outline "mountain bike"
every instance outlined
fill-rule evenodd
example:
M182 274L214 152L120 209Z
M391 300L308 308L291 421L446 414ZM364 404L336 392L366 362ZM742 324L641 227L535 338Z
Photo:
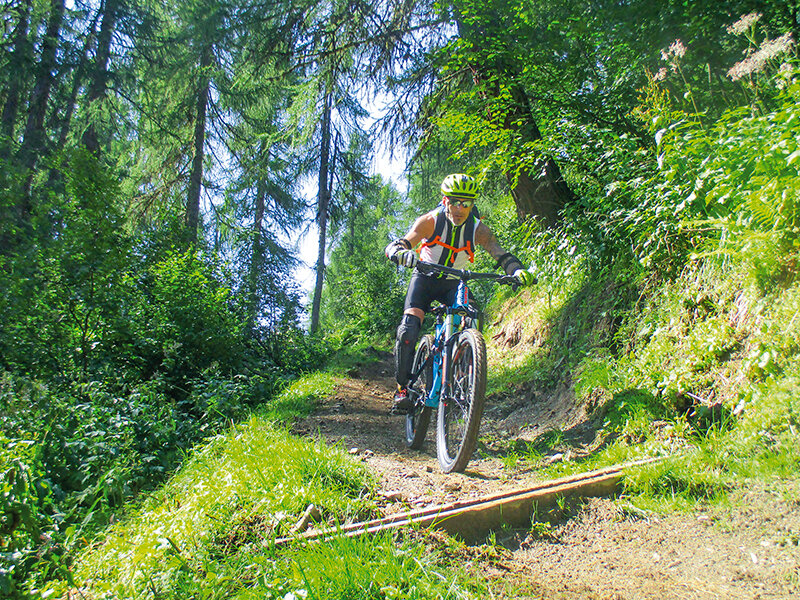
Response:
M422 448L434 408L437 409L437 456L441 469L446 473L464 471L476 446L480 423L484 407L487 371L485 342L481 330L482 313L470 300L466 282L470 280L489 280L516 288L518 282L513 276L462 270L418 260L416 269L425 274L442 273L459 278L455 301L450 305L438 305L430 311L435 317L434 335L423 335L415 354L407 391L415 406L406 414L406 444L413 449Z

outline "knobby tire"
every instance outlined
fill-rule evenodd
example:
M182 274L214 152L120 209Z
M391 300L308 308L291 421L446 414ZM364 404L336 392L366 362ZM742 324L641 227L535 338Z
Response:
M484 407L487 371L485 342L481 332L475 329L466 329L460 333L453 351L449 380L446 386L447 393L439 405L437 428L437 453L440 466L445 473L462 472L466 467L475 449Z
M432 415L432 408L424 404L432 384L432 365L428 364L409 390L414 402L414 407L406 416L406 442L408 447L412 449L420 449L424 442ZM433 336L427 335L422 338L416 352L413 363L412 373L416 373L427 360L430 355L433 344Z

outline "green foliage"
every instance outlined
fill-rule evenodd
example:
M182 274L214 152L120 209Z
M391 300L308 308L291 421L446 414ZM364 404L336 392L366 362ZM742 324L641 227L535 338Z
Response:
M663 417L667 412L661 400L649 391L638 389L622 391L614 395L605 408L605 421L604 426L622 433L622 435L638 435L637 429L641 426Z
M795 70L788 64L783 74L761 73L761 101L741 108L716 106L698 120L699 96L678 111L654 81L647 89L640 114L652 120L656 152L640 147L636 140L597 134L597 128L569 129L575 141L592 139L592 143L570 146L595 174L579 181L584 193L581 203L566 210L560 228L544 232L529 223L517 232L527 260L540 269L541 286L526 314L535 324L522 334L538 344L521 356L518 350L510 368L518 382L527 381L552 390L568 370L570 383L598 426L598 452L586 462L549 466L550 475L648 457L670 455L669 461L641 470L626 483L626 491L637 505L664 510L689 508L724 497L730 487L747 477L791 476L799 464L791 441L797 408L786 404L795 382L797 358L797 148L796 133L798 91ZM544 435L527 458L536 463L551 440ZM512 375L495 372L493 389ZM767 84L774 86L767 102L764 96ZM505 318L520 319L519 308Z
M40 241L28 239L3 257L0 332L0 358L4 367L0 389L0 423L8 448L30 448L24 456L4 455L3 471L10 491L2 519L21 520L11 528L2 550L13 564L3 575L3 588L18 594L51 578L69 577L61 561L83 537L89 537L142 491L161 483L186 457L187 449L231 422L245 418L254 407L270 400L298 373L320 365L324 349L293 327L248 340L246 319L227 281L226 268L217 258L196 250L181 252L172 249L169 228L133 231L124 226L119 209L119 190L109 170L87 152L71 154L64 195L53 194L37 228Z
M727 476L714 466L707 463L697 455L688 459L675 458L637 469L626 479L625 488L627 493L640 496L640 503L645 509L657 506L663 510L665 505L672 509L689 509L701 502L707 502L724 493L732 482L731 476ZM654 500L663 502L660 506Z
M798 244L798 211L797 198L800 193L800 178L797 166L800 162L800 151L795 134L800 115L797 107L800 96L800 84L792 84L782 98L780 109L765 115L751 115L749 109L738 109L727 112L707 131L676 124L658 134L662 182L656 189L668 191L661 200L675 207L664 216L680 219L682 228L689 234L696 232L693 245L702 247L701 237L712 238L716 243L710 249L729 252L741 247L748 231L779 231L783 248L790 249Z
M158 345L152 349L160 363L156 368L176 383L194 376L213 366L226 373L236 368L243 357L243 336L241 322L230 306L230 290L221 284L214 265L205 262L199 256L191 253L172 253L150 270L152 282L148 291L152 298L145 310L140 335L148 335L143 341L156 340Z
M371 483L362 465L349 461L343 451L293 437L260 418L253 418L195 452L192 458L165 488L150 497L137 513L114 527L103 544L88 551L77 564L76 573L98 592L104 591L133 598L156 586L157 593L177 597L202 593L222 597L247 587L261 577L259 570L240 569L240 561L249 559L259 562L273 553L268 541L285 534L309 504L314 504L328 517L342 521L350 515L369 506L362 496ZM225 540L238 526L247 523L264 523L254 544L226 547Z
M49 488L45 479L41 457L37 456L35 442L27 440L12 441L0 433L0 535L2 539L0 543L0 590L5 597L13 597L21 592L20 585L32 572L49 569L59 564L58 557L52 554L52 519L50 515L53 507ZM42 536L43 531L48 531L44 539Z
M0 299L3 360L7 366L17 367L50 376L55 373L69 377L84 376L91 370L94 357L99 353L98 340L105 338L114 326L119 304L125 296L123 282L130 240L123 234L119 215L116 184L108 172L86 153L76 152L70 157L65 196L51 196L48 205L42 208L38 230L43 239L38 246L32 237L20 243L13 253L6 255L6 264L1 274L5 292Z
M394 534L335 539L325 542L275 547L273 540L286 535L311 503L320 510L326 524L340 523L375 510L368 496L375 485L361 463L356 462L340 449L293 436L260 418L253 418L200 448L163 489L151 495L136 513L114 525L102 542L84 550L75 565L76 579L88 593L141 598L154 594L164 597L251 598L284 598L290 595L318 598L480 598L481 586L461 570L448 568L443 554L433 550L415 535L398 540Z

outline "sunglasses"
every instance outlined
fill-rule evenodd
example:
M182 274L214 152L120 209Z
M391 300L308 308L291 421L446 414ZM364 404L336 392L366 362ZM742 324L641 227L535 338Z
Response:
M448 197L449 204L452 206L459 207L468 208L472 207L474 203L474 199L456 199Z

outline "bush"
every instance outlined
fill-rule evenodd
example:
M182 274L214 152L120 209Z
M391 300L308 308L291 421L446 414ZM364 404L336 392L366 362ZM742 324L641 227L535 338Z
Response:
M21 593L23 583L33 574L41 574L60 567L60 550L58 544L63 538L53 516L56 512L52 503L51 490L45 475L45 470L35 442L31 440L13 440L0 433L0 560L0 591L4 597L13 597Z
M173 252L150 269L146 280L141 282L140 306L134 316L137 320L128 351L136 358L137 351L141 351L151 372L142 374L146 377L157 373L179 387L212 366L227 374L240 366L246 353L242 319L233 311L230 289L223 285L217 273L215 263L191 252Z
M177 402L169 397L170 385L161 377L134 385L126 393L114 382L91 381L52 388L5 372L0 381L0 425L5 432L15 432L13 439L2 436L0 489L2 493L0 523L4 564L8 564L0 574L0 589L13 593L51 577L67 577L69 573L62 568L64 554L107 523L111 517L125 511L127 502L164 481L197 444L247 415L252 407L265 401L285 385L271 373L226 377L211 369L188 382L183 399Z

